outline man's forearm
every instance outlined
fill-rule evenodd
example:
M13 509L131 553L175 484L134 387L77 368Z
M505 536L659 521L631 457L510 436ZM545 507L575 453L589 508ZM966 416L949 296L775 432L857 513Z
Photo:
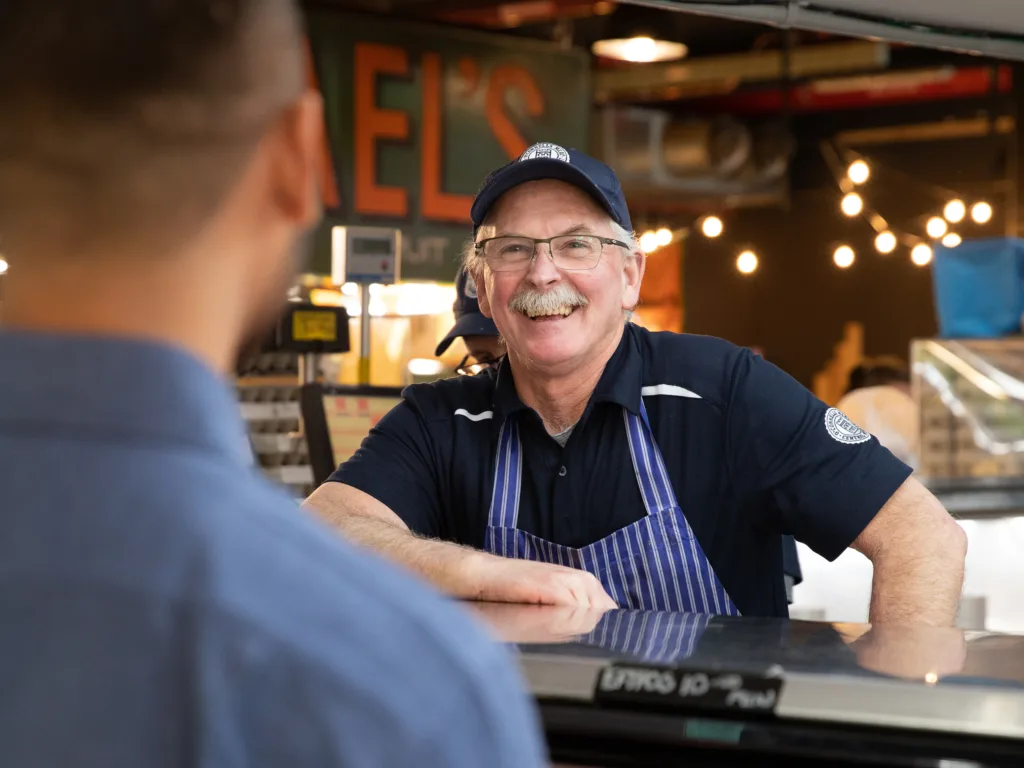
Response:
M930 540L921 541L911 550L884 551L875 559L869 620L873 624L925 624L933 626L952 626L955 622L964 575L965 538L961 529L953 523L954 529L944 531Z
M451 543L420 537L413 533L396 519L394 523L354 508L359 506L336 497L335 488L326 486L313 493L303 506L355 544L371 550L412 571L441 590L458 598L473 599L473 569L480 559L488 557L486 553Z

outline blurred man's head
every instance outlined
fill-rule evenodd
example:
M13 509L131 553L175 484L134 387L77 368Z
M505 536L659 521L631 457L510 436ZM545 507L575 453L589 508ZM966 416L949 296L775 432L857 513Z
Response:
M442 356L456 339L461 338L466 348L467 353L457 368L457 372L464 374L473 374L496 363L505 353L504 344L493 321L481 313L475 280L463 266L456 275L456 299L453 305L453 312L455 323L438 345L435 351L436 356Z
M0 227L10 265L5 292L5 321L8 325L118 333L121 329L110 305L115 296L130 305L139 294L154 317L134 317L142 335L167 335L155 326L162 314L168 328L191 314L237 348L246 335L260 331L279 312L296 268L300 242L320 216L315 170L322 123L319 96L307 90L301 19L293 0L1 0L0 13ZM45 317L36 305L49 295L55 304ZM211 345L207 357L222 357L228 350L215 351Z
M475 248L468 255L468 265L477 282L481 311L493 318L511 353L531 366L556 374L571 373L597 357L609 355L621 333L627 312L637 305L645 260L633 236L627 207L619 183L610 167L580 152L540 143L487 179L474 203L472 214L476 230Z

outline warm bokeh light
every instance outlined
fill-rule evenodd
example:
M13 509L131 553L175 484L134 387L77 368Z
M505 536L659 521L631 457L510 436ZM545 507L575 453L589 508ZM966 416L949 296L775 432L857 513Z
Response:
M621 38L598 40L592 46L591 50L597 56L635 63L646 63L679 59L685 57L688 52L687 46L679 42L663 40L656 40L648 36L637 36L630 38Z
M966 204L961 200L955 199L948 202L945 206L943 211L943 215L946 220L951 223L957 223L963 220L966 213Z
M639 239L639 244L644 253L649 253L655 250L658 246L658 242L657 235L652 231L647 231L642 234Z
M8 269L8 263L4 257L0 256L0 274L6 273Z
M844 196L841 203L841 209L844 214L850 217L857 216L863 209L863 201L859 194L852 192Z
M702 223L701 228L704 235L710 238L715 238L721 235L724 230L724 225L721 219L714 215L705 217Z
M744 274L752 274L758 267L758 258L753 252L748 250L743 252L738 256L736 264L739 271Z
M942 245L948 248L954 248L960 245L962 241L960 235L954 232L949 232L942 239Z
M840 245L835 251L833 255L834 263L840 268L844 269L852 266L855 260L855 252L849 245Z
M945 219L936 216L929 219L926 224L926 231L929 236L934 239L942 237L946 232L948 227Z
M920 243L915 245L911 252L911 259L914 264L918 266L925 266L931 262L933 253L931 248L926 244Z
M671 230L663 227L658 229L655 233L655 240L658 246L666 246L672 243L673 238L673 234Z
M855 184L862 184L867 181L870 176L870 168L866 162L859 159L850 164L847 173L848 178Z
M882 254L890 254L896 248L897 242L896 236L890 231L883 231L877 235L874 242L876 250Z
M985 224L992 218L993 212L991 205L985 202L978 202L973 205L971 209L971 217L974 222L978 224Z

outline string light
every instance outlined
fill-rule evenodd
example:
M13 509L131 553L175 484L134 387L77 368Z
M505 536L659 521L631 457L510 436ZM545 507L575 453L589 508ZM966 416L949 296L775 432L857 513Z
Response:
M926 231L931 238L935 239L942 237L947 232L947 224L945 219L936 216L929 219L926 225Z
M896 236L890 231L886 230L878 234L875 239L874 244L877 251L882 254L890 254L896 248L897 242Z
M918 266L925 266L931 262L933 254L931 249L927 244L919 243L912 248L911 255L911 259L914 264Z
M639 243L641 250L645 253L649 253L655 250L658 246L658 242L657 235L651 231L643 233L639 239Z
M855 260L855 252L849 245L840 245L835 251L833 255L833 260L837 267L844 269L851 267Z
M963 220L966 213L966 204L961 200L955 199L948 202L945 206L943 211L943 215L946 220L951 223L958 223Z
M870 176L870 168L865 161L859 159L850 164L847 170L847 176L853 183L859 185L865 183Z
M855 192L850 192L843 197L841 204L841 209L844 214L849 217L857 216L863 209L863 201L859 194Z
M655 233L655 239L658 246L666 246L672 243L673 237L672 231L664 227L658 229Z
M955 232L948 232L942 239L942 245L948 248L954 248L960 245L963 239Z
M978 202L973 205L971 209L971 217L974 222L978 224L985 224L991 219L993 212L991 205L986 202Z
M714 215L705 217L701 225L702 233L709 238L715 238L721 235L724 230L724 225L721 219Z
M738 270L744 274L752 274L758 267L758 259L754 251L746 250L738 256L736 264Z

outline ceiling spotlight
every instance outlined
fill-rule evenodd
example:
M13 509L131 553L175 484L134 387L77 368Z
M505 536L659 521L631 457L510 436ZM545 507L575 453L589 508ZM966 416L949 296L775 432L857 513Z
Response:
M991 219L993 212L991 205L985 202L978 202L973 205L971 209L971 217L974 222L978 224L985 224Z
M865 161L859 159L850 164L847 171L848 178L855 184L862 184L867 181L870 176L870 168Z
M724 225L721 219L716 216L711 215L704 218L701 227L703 234L709 238L715 238L721 235L724 230Z
M644 63L674 60L684 58L688 52L687 46L681 43L655 39L649 36L644 35L627 38L619 38L600 40L594 43L591 50L597 56L635 63Z
M943 211L943 215L946 220L951 223L958 223L963 219L966 213L966 207L963 200L955 199L948 202L945 206Z
M931 262L933 253L931 248L926 244L920 243L915 245L911 252L911 259L914 264L918 266L925 266Z
M840 268L844 269L850 267L854 263L855 257L855 253L851 247L847 245L840 245L835 251L833 257L834 263Z
M755 253L749 250L743 252L738 256L736 264L738 270L744 274L752 274L758 267L758 259Z
M883 231L876 236L874 243L876 250L882 254L890 254L895 248L897 244L896 236L890 231Z
M931 218L927 221L926 228L927 233L931 238L936 239L941 237L947 232L947 224L945 219L936 216Z
M863 201L859 194L852 192L844 196L841 203L841 209L844 214L849 217L857 216L863 209Z

